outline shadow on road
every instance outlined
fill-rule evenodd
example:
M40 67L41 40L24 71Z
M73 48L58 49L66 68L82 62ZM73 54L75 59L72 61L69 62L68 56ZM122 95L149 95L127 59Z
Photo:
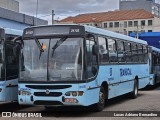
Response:
M11 103L4 103L0 104L0 112L16 112L18 110L24 109L32 106L21 106L17 103L19 102L13 102Z
M112 111L95 112L94 109L94 107L92 106L87 107L73 106L75 107L71 106L73 107L69 106L64 106L66 107L53 107L48 109L44 109L42 112L41 110L42 114L43 114L48 117L87 117L98 116L102 116L102 114L107 114L107 112L111 113L110 112ZM109 107L114 106L117 104L122 104L126 101L130 100L129 96L128 95L127 93L126 95L124 95L111 99L107 101L106 102L105 108ZM144 94L139 94L139 95L138 97L144 96L142 95Z
M148 86L140 90L143 91L147 91L156 90L160 90L160 83L158 84L157 84L153 86Z

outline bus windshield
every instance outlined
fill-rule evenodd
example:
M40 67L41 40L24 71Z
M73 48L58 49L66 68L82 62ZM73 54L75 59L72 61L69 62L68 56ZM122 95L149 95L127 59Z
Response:
M22 53L24 58L23 65L21 62L21 66L20 79L22 81L57 81L82 80L82 45L83 39L81 38L54 38L50 39L40 39L24 40L24 47Z

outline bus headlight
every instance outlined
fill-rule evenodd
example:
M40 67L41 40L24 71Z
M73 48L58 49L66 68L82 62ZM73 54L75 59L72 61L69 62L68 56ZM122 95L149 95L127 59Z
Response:
M75 91L73 91L72 94L72 96L77 96L77 92Z
M83 96L83 93L85 92L81 91L69 91L64 94L67 96Z
M28 96L32 94L28 91L26 91L20 90L19 93L19 95L25 96L26 94Z

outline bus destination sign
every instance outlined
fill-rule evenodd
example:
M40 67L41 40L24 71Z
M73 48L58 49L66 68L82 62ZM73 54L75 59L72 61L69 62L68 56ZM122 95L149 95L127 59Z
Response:
M40 27L26 28L24 31L24 32L23 36L26 37L40 37L51 36L66 35L84 35L85 33L84 27L82 26L64 26L58 25L60 26L44 26Z

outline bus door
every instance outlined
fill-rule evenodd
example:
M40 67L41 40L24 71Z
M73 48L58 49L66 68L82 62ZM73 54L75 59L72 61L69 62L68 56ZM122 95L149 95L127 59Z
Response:
M16 54L14 48L15 50L15 48L14 44L10 43L6 43L5 46L5 53L6 69L6 84L5 82L6 88L6 101L10 101L17 100L18 96L18 71L19 73L18 69L18 65L19 57L17 56L20 56Z
M96 54L96 44L94 36L90 34L90 36L89 34L87 39L86 37L86 47L85 49L86 53L86 57L85 61L86 65L85 67L84 74L85 79L87 79L88 81L92 81L90 82L88 82L87 85L89 88L92 88L97 87L99 81L97 75L96 77L98 70L98 53L97 55L98 51ZM95 102L96 99L98 99L98 96L97 97L96 95L98 95L99 95L99 91L98 91L95 89L91 90L89 90L87 93L90 98L88 102ZM95 95L96 96L94 96L89 95L91 94L95 94Z
M132 59L131 56L131 44L128 42L121 41L117 41L117 50L118 54L119 70L119 82L120 82L118 94L120 95L125 93L129 90L128 89L127 83L129 82L124 82L131 79L133 79L131 75L131 69L129 65L128 64L129 63L130 63ZM127 62L127 65L126 63Z
M109 65L107 65L108 67L107 66L108 70L107 69L108 73L108 82L110 91L109 92L109 98L110 98L114 97L118 95L119 87L119 81L120 83L119 74L118 60L117 55L117 47L116 42L115 40L111 38L107 38L108 49L109 55Z
M5 101L5 83L4 85L5 81L5 72L4 59L4 51L3 47L4 49L3 44L0 44L0 101Z
M159 59L160 61L159 57L159 53L153 53L153 57L154 55L153 60L154 60L153 63L154 68L153 69L155 70L153 70L155 74L155 83L158 83L160 80L160 67L159 62L160 64Z

